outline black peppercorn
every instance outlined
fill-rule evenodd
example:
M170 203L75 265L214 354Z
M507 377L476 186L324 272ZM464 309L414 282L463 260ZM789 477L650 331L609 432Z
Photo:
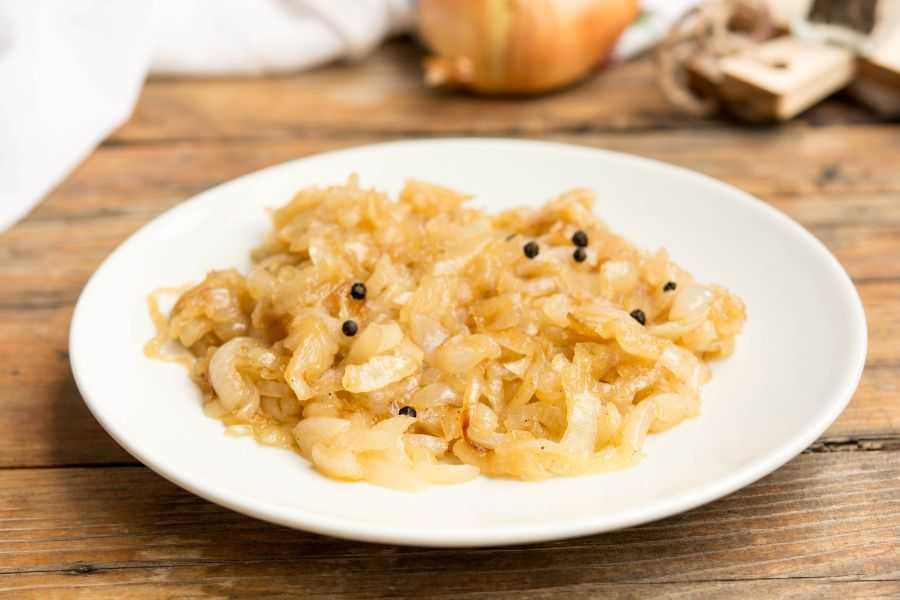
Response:
M399 409L398 413L399 415L408 416L414 418L418 415L414 407L408 406L404 406Z
M589 242L587 234L581 230L577 230L572 236L571 240L573 243L575 245L582 248L588 246Z
M524 254L527 258L532 259L536 257L539 253L540 249L538 244L534 241L530 241L523 246L523 250Z
M365 299L367 291L365 284L361 282L357 282L352 285L350 293L351 297L357 300L361 300Z
M587 257L586 252L583 247L577 247L573 253L573 258L575 261L580 263L585 261Z
M646 325L646 316L644 312L640 309L634 309L629 315L642 325Z
M346 320L342 325L342 331L345 336L351 337L355 335L358 330L358 326L356 322L352 320Z

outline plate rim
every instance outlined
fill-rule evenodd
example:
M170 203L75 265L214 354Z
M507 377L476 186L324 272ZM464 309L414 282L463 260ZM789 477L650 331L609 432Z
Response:
M858 290L843 266L825 245L804 227L771 205L745 191L707 175L676 165L641 156L584 145L539 140L493 137L441 137L366 144L307 155L263 168L226 181L188 197L145 223L112 250L90 277L81 291L70 322L69 341L70 365L79 392L88 409L107 434L143 465L178 486L200 497L245 515L292 528L349 540L428 547L480 547L542 542L607 532L654 521L684 512L721 498L756 481L778 469L811 445L837 418L850 402L862 376L868 350L868 330L865 312ZM538 147L555 152L577 152L645 165L723 192L735 201L747 204L792 232L794 236L812 248L848 293L852 313L854 340L858 348L852 368L847 370L840 387L831 392L826 407L801 432L726 476L698 485L686 492L661 499L638 508L616 513L614 521L602 513L590 518L558 519L548 523L504 524L484 530L472 527L428 528L423 535L413 528L400 530L392 526L331 516L299 508L287 510L266 501L242 500L242 495L214 485L194 482L190 475L164 468L129 442L104 415L102 404L92 397L80 366L85 355L80 350L85 309L101 273L110 267L124 248L163 223L178 219L181 212L228 187L280 170L290 169L301 162L332 159L362 151L375 152L400 146L509 145Z

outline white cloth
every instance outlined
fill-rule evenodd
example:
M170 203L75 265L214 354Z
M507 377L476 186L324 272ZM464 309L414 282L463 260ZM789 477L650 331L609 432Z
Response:
M23 216L113 130L128 119L147 72L174 75L246 75L308 68L338 59L362 57L387 36L407 29L413 24L414 0L0 0L0 232ZM646 15L625 34L616 54L620 60L648 47L682 11L699 0L644 0Z
M144 77L152 48L150 27L133 25L153 16L149 5L127 7L121 2L57 2L0 0L0 231L20 218L69 172L116 126L128 118Z
M642 12L641 16L636 23L626 30L618 41L614 54L615 60L621 60L642 53L649 49L659 40L665 36L672 24L693 7L699 4L703 0L642 0L641 4Z
M407 29L412 25L413 0L161 0L157 4L158 20L155 49L151 69L154 73L178 75L249 75L267 72L292 71L319 65L342 57L361 58L387 36Z

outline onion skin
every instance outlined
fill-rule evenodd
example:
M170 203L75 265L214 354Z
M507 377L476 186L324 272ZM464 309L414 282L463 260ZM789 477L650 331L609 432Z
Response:
M619 36L639 15L638 0L418 0L418 24L420 36L436 55L425 59L426 83L433 86L447 85L461 87L487 94L527 94L545 92L562 87L582 78L608 55Z

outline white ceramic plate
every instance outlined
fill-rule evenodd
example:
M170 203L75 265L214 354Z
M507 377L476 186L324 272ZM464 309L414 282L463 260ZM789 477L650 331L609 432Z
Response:
M85 287L72 320L70 353L77 384L90 410L114 439L148 467L195 494L245 514L292 527L358 540L432 546L475 546L533 542L601 532L662 518L722 497L773 471L811 444L843 410L859 381L866 352L865 316L855 288L841 266L813 236L776 210L736 189L697 174L641 158L585 148L526 141L468 139L406 142L365 147L316 156L263 170L209 190L171 210L138 231L108 258ZM398 492L361 483L338 483L319 475L296 453L259 446L253 439L225 437L221 423L203 416L198 393L182 367L146 360L141 347L154 333L144 299L153 288L200 280L210 268L249 267L248 254L269 227L266 208L280 205L302 186L342 182L352 171L360 174L362 183L394 192L411 176L475 193L479 205L492 209L539 203L570 187L583 186L597 190L599 214L615 229L645 248L667 247L673 258L702 281L722 283L746 301L749 317L734 356L715 365L713 381L705 388L702 415L666 433L650 436L644 461L633 469L614 473L529 483L481 478L462 485L433 487L419 493Z

